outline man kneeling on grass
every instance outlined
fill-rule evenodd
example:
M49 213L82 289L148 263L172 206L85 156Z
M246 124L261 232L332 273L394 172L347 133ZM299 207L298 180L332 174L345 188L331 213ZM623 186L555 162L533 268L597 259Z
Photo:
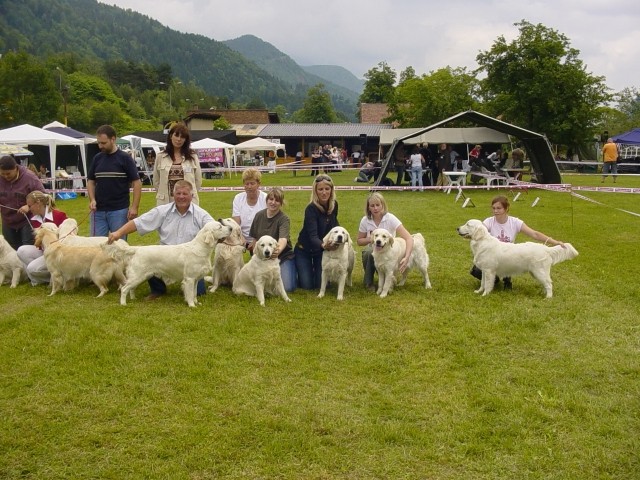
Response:
M128 222L118 230L109 234L109 244L129 234L137 231L141 235L154 231L158 231L160 238L160 244L167 245L176 245L192 241L205 224L214 221L213 217L205 210L192 202L193 188L190 182L183 180L178 180L175 184L173 191L174 202L164 205L157 206L144 214ZM163 280L154 276L148 280L151 291L145 300L155 300L166 293L167 287ZM200 279L197 285L197 295L205 295L204 279Z

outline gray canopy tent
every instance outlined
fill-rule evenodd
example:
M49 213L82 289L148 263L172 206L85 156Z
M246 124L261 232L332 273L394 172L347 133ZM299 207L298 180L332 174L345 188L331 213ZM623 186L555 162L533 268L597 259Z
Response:
M553 153L548 141L545 136L471 110L455 115L432 125L415 131L394 139L388 152L383 161L380 174L374 185L379 186L384 182L396 150L400 143L421 143L412 139L424 135L425 142L428 137L427 133L454 121L467 121L517 138L522 144L525 149L533 171L539 183L550 184L561 183L561 175L555 162ZM445 142L443 137L441 142L432 143L456 143L456 140ZM472 143L484 143L482 142L468 142Z

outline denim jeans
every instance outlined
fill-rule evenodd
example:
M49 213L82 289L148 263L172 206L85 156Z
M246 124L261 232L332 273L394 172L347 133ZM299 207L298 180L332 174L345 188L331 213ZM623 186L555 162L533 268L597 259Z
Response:
M295 252L295 265L297 270L298 280L298 286L303 289L308 290L320 289L322 266L322 251L318 254L312 255L308 252L296 246L294 250Z
M603 175L609 174L610 173L613 175L617 175L617 163L615 162L604 162L603 164L602 171Z
M280 268L282 281L286 292L291 292L295 291L297 284L297 274L295 258L296 257L280 262Z
M422 167L411 167L410 173L411 177L411 186L418 186L422 187L423 185L422 174Z
M127 209L108 211L96 211L91 213L91 236L108 236L109 232L114 232L128 222L128 207ZM126 241L126 235L121 238Z

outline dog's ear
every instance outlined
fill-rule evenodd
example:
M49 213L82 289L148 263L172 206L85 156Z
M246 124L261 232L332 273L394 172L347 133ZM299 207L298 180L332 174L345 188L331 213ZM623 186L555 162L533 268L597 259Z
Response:
M332 235L332 230L330 230L325 236L323 239L323 243L326 244L330 241L331 233Z
M480 222L479 223L472 226L472 231L471 238L474 240L479 240L486 237L488 234L488 232L485 226Z
M388 240L388 244L391 246L393 246L395 240L393 236L389 235Z

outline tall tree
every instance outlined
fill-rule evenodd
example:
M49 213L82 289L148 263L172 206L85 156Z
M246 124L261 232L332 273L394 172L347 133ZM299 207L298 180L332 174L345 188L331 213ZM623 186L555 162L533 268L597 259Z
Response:
M394 92L394 88L397 76L396 72L389 67L387 63L383 61L378 64L378 66L371 69L364 74L365 82L363 91L359 99L359 103L387 103L392 100Z
M57 82L53 71L49 70L34 57L24 52L8 52L0 58L0 126L5 127L25 123L41 126L56 118L62 102L62 81Z
M336 122L337 118L335 110L331 101L330 95L323 84L319 84L309 89L302 108L294 113L294 120L301 123L331 123Z
M524 20L515 24L519 30L519 37L509 43L502 35L495 41L490 50L479 53L476 58L482 72L486 73L486 77L482 82L482 91L488 110L495 115L501 115L506 120L526 128L546 134L552 142L572 146L580 145L592 139L602 103L610 99L603 77L594 76L588 72L579 57L579 51L571 47L567 37L555 30L540 24L535 25Z
M429 73L421 77L411 76L403 72L404 80L397 86L393 100L389 104L390 116L384 121L394 121L404 128L426 126L465 110L475 107L475 101L473 97L477 82L474 76L467 72L465 68L456 68L446 67Z

